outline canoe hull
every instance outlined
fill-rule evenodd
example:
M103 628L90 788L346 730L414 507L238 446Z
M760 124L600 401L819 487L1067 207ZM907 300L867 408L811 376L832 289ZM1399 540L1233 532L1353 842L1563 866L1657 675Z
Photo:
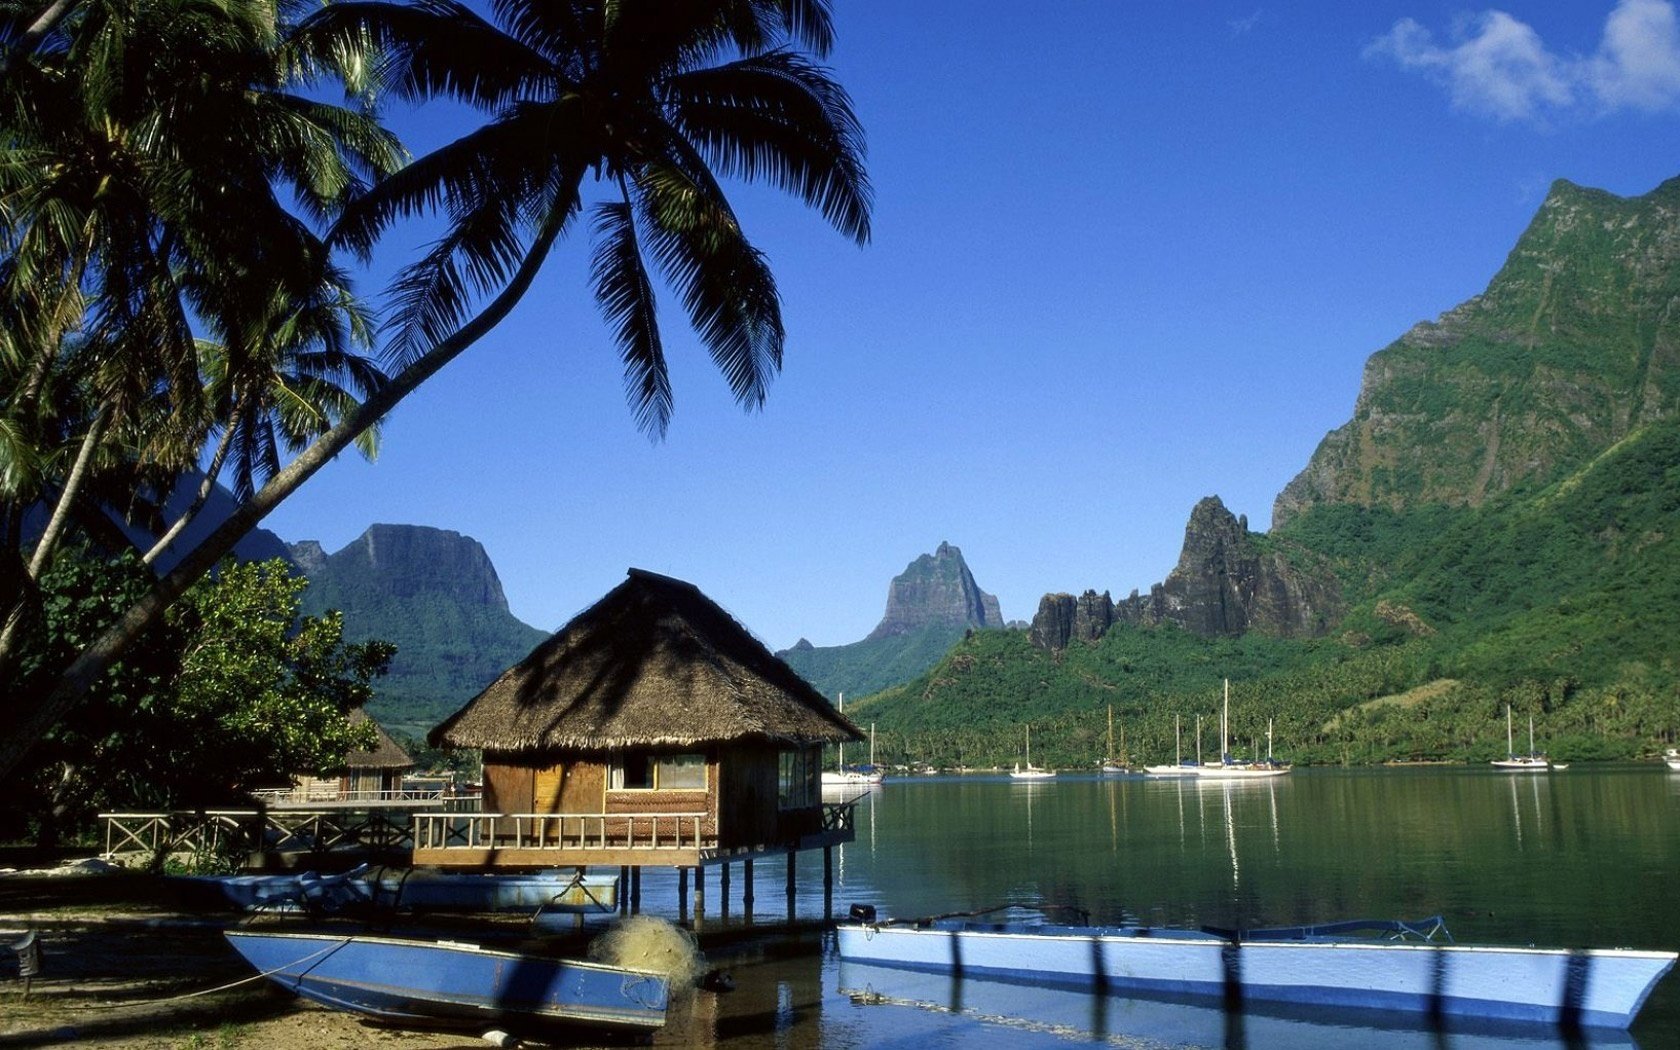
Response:
M324 1005L393 1023L448 1027L471 1027L486 1023L533 1022L636 1031L654 1030L665 1023L669 984L661 974L606 965L517 954L458 944L356 935L226 931L228 940L256 969L290 991Z
M881 965L1018 980L1029 979L1109 991L1409 1012L1417 1014L1626 1029L1656 983L1676 961L1673 953L1620 950L1565 951L1373 941L1232 941L1199 932L1133 928L1003 927L879 927L847 924L838 932L841 958Z

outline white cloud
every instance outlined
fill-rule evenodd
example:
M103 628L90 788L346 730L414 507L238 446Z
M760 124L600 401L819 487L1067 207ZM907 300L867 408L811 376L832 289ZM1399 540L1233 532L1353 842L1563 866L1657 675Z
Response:
M1257 9L1246 17L1229 19L1228 23L1232 36L1241 36L1253 30L1262 20L1263 9Z
M1592 109L1603 115L1626 109L1654 112L1680 109L1680 21L1670 0L1620 0L1608 16L1598 51L1588 56L1561 55L1548 48L1534 28L1503 11L1490 10L1455 24L1448 44L1438 43L1431 31L1411 18L1402 19L1365 49L1365 58L1390 58L1402 68L1419 72L1444 85L1455 108L1505 121L1523 121L1545 124L1553 117Z
M1585 76L1603 108L1612 111L1627 108L1651 112L1675 108L1680 99L1680 30L1673 5L1662 0L1622 0L1606 22L1604 38L1599 51L1586 66Z

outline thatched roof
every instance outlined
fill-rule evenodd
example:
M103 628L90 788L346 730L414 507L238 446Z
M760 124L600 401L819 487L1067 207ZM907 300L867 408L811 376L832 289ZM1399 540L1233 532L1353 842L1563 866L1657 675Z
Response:
M816 691L693 584L631 568L627 580L558 631L428 735L432 745L510 751L601 751L626 747L693 747L747 741L800 745L862 740L862 734Z
M403 769L413 767L416 763L388 734L379 723L366 714L359 706L350 712L349 719L353 725L371 721L376 733L377 741L373 751L352 751L346 757L342 767L348 769Z

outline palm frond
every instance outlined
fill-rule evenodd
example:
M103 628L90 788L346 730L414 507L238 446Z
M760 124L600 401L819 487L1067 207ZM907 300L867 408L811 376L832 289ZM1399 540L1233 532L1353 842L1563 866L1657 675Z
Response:
M643 264L633 209L627 200L602 203L596 207L593 228L596 246L591 264L595 298L614 333L624 367L626 394L639 429L657 438L664 435L672 413L673 396L658 326L654 289Z
M723 174L769 181L817 209L838 230L861 245L869 241L872 192L864 167L863 131L845 91L823 69L788 51L778 51L718 67L682 73L672 78L668 99L675 125L698 145L710 163Z
M636 175L634 186L643 237L666 279L677 289L691 321L738 402L749 408L760 407L781 364L784 333L774 278L763 255L747 241L736 218L714 184L699 180L674 165L650 163Z
M444 96L492 112L520 99L555 92L554 67L520 41L498 29L465 5L446 0L418 0L412 3L349 2L329 4L301 24L292 38L296 47L332 64L374 69L371 78L400 97L416 99Z

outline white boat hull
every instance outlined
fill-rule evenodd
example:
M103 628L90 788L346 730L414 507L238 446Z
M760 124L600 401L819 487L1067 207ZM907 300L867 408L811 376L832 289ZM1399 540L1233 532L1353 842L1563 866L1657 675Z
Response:
M1250 779L1276 777L1288 774L1292 768L1287 766L1265 766L1214 765L1197 767L1196 775L1203 778L1214 779Z
M1180 995L1315 1006L1403 1011L1439 1017L1454 1016L1626 1029L1659 978L1673 966L1675 953L1613 949L1575 951L1353 940L1233 941L1203 932L1140 928L1090 928L968 925L917 927L846 924L838 928L841 958L878 965L1162 995Z

